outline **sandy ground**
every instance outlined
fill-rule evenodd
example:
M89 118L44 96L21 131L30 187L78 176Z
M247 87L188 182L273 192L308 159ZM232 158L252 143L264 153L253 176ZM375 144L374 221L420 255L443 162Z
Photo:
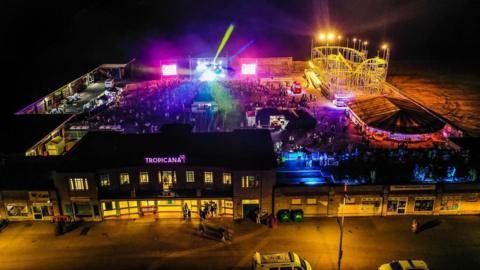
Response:
M424 67L409 71L409 67L401 67L392 74L389 75L387 80L398 88L406 95L416 100L425 106L444 117L467 132L467 134L474 136L480 136L480 81L474 71L468 71L463 73L453 68L449 69L432 68L428 69Z

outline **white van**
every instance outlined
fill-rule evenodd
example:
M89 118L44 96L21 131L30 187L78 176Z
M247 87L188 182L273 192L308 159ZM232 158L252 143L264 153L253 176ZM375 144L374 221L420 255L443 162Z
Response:
M114 87L114 80L112 79L107 79L106 81L105 79L104 85L106 89L110 89Z
M309 263L304 259L299 257L296 253L292 252L284 253L262 254L256 251L253 256L252 269L255 270L310 270L312 269Z

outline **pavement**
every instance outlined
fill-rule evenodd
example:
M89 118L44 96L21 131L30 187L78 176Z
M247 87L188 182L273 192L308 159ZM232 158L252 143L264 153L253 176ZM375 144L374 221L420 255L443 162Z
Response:
M87 223L73 231L61 236L54 236L54 225L48 222L12 222L0 235L0 269L180 269L250 269L251 258L254 251L271 252L295 251L311 263L314 269L336 269L338 252L339 228L335 218L306 219L305 223L281 224L276 230L249 222L237 223L223 221L235 230L233 242L225 243L202 237L198 232L198 221L187 222L182 220L114 220L97 223ZM424 225L421 233L413 234L410 230L411 217L394 217L345 218L344 255L341 269L377 269L380 264L396 259L424 259L432 269L478 269L480 262L480 216L432 217L434 216L416 217Z

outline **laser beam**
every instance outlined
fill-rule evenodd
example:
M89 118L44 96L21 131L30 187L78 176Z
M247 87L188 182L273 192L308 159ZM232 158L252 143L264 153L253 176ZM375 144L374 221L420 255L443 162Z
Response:
M239 49L236 53L229 58L227 62L232 61L233 59L244 51L253 44L255 40L252 40L250 41Z
M213 62L215 62L219 54L220 54L224 47L231 35L234 29L234 25L232 24L230 24L224 35L222 39L222 41L218 48L215 56L213 60Z

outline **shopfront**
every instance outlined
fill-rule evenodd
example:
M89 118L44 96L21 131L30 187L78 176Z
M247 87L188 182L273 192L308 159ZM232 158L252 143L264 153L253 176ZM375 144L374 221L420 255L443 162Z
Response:
M386 215L402 215L406 214L408 202L408 197L391 197L388 199Z
M462 196L454 195L443 195L441 200L440 207L440 213L443 214L456 214L460 212L460 205L462 198Z
M71 197L70 203L65 204L64 207L65 214L70 216L77 220L101 220L101 215L100 210L98 204L93 201L89 198L81 197Z
M422 196L420 197L415 197L414 206L414 210L413 208L414 214L427 215L432 215L435 207L435 196Z
M150 217L155 218L183 218L183 208L186 207L190 210L192 218L199 218L199 212L204 209L206 205L216 205L216 213L218 216L233 217L233 201L230 199L191 199L187 198L183 199L168 198L170 199L155 200L151 199L143 200L133 200L115 201L107 200L101 202L102 213L104 219L115 218L146 218Z
M29 192L29 198L32 204L32 209L33 219L38 220L50 220L53 218L54 214L54 210L53 205L51 201L50 196L48 191L31 191L33 192Z
M242 215L243 219L247 219L251 218L251 219L255 218L255 211L258 211L259 209L259 200L257 199L245 199L243 200L242 201Z
M26 201L6 201L4 204L5 209L7 217L10 220L28 220L32 219L31 212L29 209L28 202Z
M356 195L348 196L345 200L345 205L343 202L343 196L336 196L336 201L338 204L337 215L354 216L377 216L381 215L382 203L382 198L378 195L370 195L366 194L364 195Z

